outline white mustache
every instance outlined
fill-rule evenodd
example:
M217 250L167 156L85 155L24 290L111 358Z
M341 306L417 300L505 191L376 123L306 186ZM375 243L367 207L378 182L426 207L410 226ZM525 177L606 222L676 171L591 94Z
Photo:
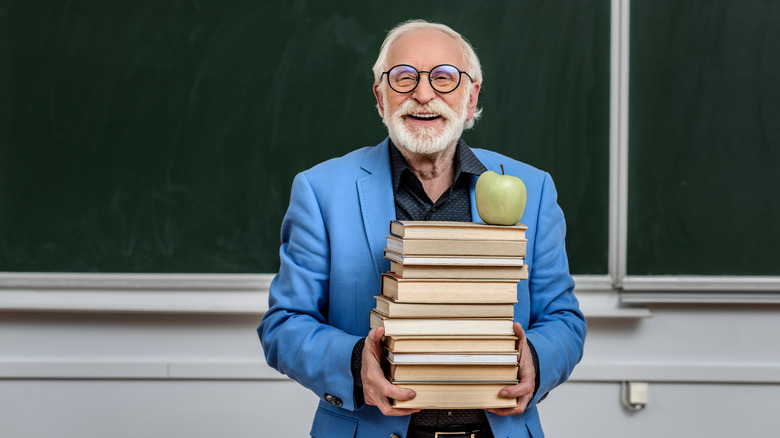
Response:
M450 107L440 100L435 99L424 104L420 104L413 100L408 100L404 102L399 106L394 115L398 117L409 115L434 114L441 116L449 120L456 119L457 115Z

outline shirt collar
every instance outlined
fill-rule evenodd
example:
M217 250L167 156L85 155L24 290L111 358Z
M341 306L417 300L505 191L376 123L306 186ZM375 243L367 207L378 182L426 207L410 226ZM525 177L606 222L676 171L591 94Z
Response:
M461 138L457 142L455 157L455 179L457 179L462 172L479 176L488 169L482 164L465 141ZM403 173L406 169L413 174L406 161L401 153L390 139L390 157L392 176L392 182L394 192L398 187Z

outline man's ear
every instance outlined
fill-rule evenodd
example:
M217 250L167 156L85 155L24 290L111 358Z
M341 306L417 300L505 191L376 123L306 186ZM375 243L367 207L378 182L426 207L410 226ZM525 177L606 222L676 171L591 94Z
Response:
M473 118L478 102L478 97L481 87L480 83L471 82L471 91L468 103L468 111L467 120L471 120Z
M373 93L376 99L377 103L377 107L381 116L384 117L383 97L380 89L380 85L382 84L376 83L373 86Z

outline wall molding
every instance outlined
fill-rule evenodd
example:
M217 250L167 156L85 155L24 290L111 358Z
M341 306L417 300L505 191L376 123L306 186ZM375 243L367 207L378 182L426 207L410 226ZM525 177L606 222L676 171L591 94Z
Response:
M618 362L592 363L583 362L577 366L568 381L609 382L618 382L636 380L651 382L684 383L723 383L746 384L780 384L780 363L771 364L692 362L688 363L666 362L653 363L647 362Z
M268 309L268 293L274 274L113 274L91 273L0 273L0 311L69 312L185 313L262 314ZM641 318L650 316L649 310L639 305L622 303L618 293L612 286L613 282L610 276L575 276L575 290L583 311L590 318Z
M274 274L114 274L92 273L0 273L0 311L195 313L243 314L263 314L268 308L268 293ZM643 318L651 316L646 304L668 303L673 304L780 304L780 277L634 276L625 277L618 286L611 276L574 275L576 293L584 313L590 318Z
M0 311L60 311L83 312L143 312L261 314L267 310L268 292L273 274L113 274L91 273L0 273Z
M290 380L288 377L271 368L264 360L244 360L204 361L192 360L188 361L120 360L0 360L0 379L66 379L89 380L124 380L131 379L156 380Z
M780 304L780 277L700 276L631 276L623 278L621 285L620 302L628 305L635 304Z
M0 380L20 379L117 380L247 380L267 381L290 380L260 360L216 361L123 361L101 360L61 360L13 361L0 361ZM653 363L645 362L582 362L576 368L568 381L575 382L615 382L638 380L651 382L690 383L773 384L780 384L780 363L757 364L751 363L732 363L692 362L688 363L666 362Z

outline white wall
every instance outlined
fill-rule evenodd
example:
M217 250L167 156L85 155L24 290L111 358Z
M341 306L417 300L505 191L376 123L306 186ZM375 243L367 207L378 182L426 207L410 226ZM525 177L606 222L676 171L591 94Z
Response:
M316 401L312 395L293 382L287 381L158 380L77 380L0 380L0 436L8 438L82 438L181 437L185 438L214 437L308 437L309 424Z
M780 331L780 305L670 305L650 306L653 317L641 319L591 319L584 358L569 382L554 391L540 406L543 425L549 437L725 437L767 437L780 435L777 416L780 399L780 344L775 337ZM623 407L621 385L623 381L649 381L648 402L644 409L634 412Z
M307 436L312 415L317 401L314 395L265 365L255 330L261 315L205 313L183 314L153 312L100 312L0 311L0 438L53 437L61 438L148 437L262 437Z
M261 314L233 312L172 313L149 310L136 312L23 310L17 308L0 312L0 438L32 437L85 438L157 436L197 438L218 437L284 437L307 436L317 399L314 395L265 366L255 329ZM548 437L758 437L775 436L778 430L776 414L780 399L780 304L750 305L674 304L652 305L643 313L601 312L589 292L579 292L585 310L591 314L585 356L569 382L552 392L539 408ZM630 412L620 404L621 380L650 381L648 403L642 411ZM0 300L0 307L13 307Z

